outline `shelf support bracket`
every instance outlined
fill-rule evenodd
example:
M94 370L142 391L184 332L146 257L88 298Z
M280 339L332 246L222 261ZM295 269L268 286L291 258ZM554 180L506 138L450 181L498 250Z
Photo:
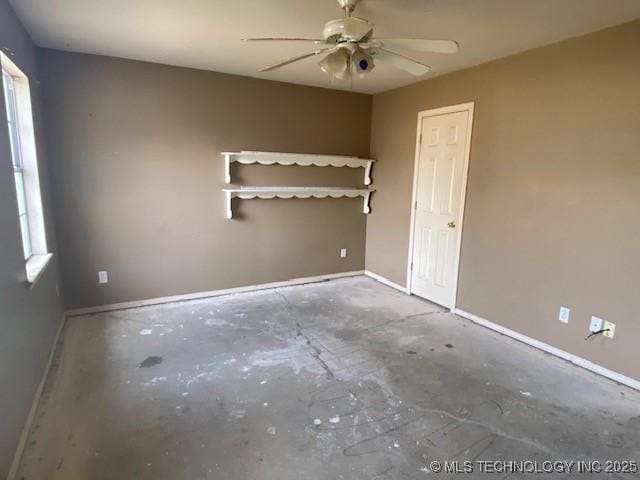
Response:
M372 161L368 161L365 168L364 179L364 184L368 186L369 184L370 186L372 182L371 177L371 171L373 163Z
M363 205L363 213L365 214L369 214L370 212L370 200L371 192L369 191L364 194Z
M227 219L231 219L233 218L232 205L232 200L233 196L232 192L225 192L225 197L226 203L225 201L226 209L226 215Z
M225 173L224 171L225 177L225 183L230 184L231 182L230 167L231 159L231 155L227 154L224 155L225 159L225 165L224 163L225 169Z

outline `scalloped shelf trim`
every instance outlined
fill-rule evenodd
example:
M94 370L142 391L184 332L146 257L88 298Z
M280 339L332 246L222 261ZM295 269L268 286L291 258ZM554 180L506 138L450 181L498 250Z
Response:
M282 199L296 198L324 198L328 197L335 198L347 197L352 198L359 197L363 197L363 213L367 214L371 212L369 204L371 194L374 190L369 188L363 189L336 187L242 187L236 188L223 189L226 201L226 215L228 219L233 219L232 202L232 198L249 199L258 198L263 199L284 198Z
M338 167L365 168L364 185L371 185L371 170L374 160L347 156L322 155L289 153L248 151L241 151L239 152L224 152L220 153L225 157L225 181L227 184L231 183L230 164L236 162L242 164L253 164L272 165L276 164L288 166L295 165L301 166Z

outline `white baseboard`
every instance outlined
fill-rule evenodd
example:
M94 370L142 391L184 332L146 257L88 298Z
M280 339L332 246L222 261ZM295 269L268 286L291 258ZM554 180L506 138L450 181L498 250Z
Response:
M67 315L63 314L52 344L47 362L40 381L35 393L30 410L28 415L16 449L15 455L8 473L7 480L15 480L20 464L26 445L44 389L53 361L57 346L65 324Z
M200 299L232 294L249 292L290 286L313 283L342 278L363 275L365 272L361 270L316 276L299 278L276 282L210 291L171 296L135 301L117 303L91 307L68 310L66 313L67 317L77 316L96 313L140 307Z
M586 369L616 382L627 386L636 390L640 390L640 381L634 379L603 367L583 358L567 352L512 330L475 315L456 308L454 313L475 323L510 337L521 342L550 354L568 361L573 364Z
M365 275L383 284L400 291L406 294L409 294L407 288L400 285L376 273L366 270L365 269L364 274Z

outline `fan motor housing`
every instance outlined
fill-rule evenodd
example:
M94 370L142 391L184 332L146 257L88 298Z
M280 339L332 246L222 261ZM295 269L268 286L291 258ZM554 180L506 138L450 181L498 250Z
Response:
M355 17L348 17L329 21L325 26L323 32L323 36L326 41L338 43L338 42L351 41L355 42L362 41L367 42L373 33L373 25L366 20Z

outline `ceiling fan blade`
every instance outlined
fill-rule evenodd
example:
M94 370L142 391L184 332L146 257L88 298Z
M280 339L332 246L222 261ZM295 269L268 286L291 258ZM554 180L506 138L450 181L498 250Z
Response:
M395 49L403 49L415 51L426 52L449 54L459 53L459 46L457 42L450 40L439 40L417 39L393 38L376 38L375 40L380 41L383 47Z
M415 76L420 76L428 73L431 69L431 67L427 65L405 56L382 48L377 48L368 52L372 54L375 60L381 60L387 62L395 67L405 71Z
M323 48L325 49L320 49L313 52L293 57L281 62L274 64L268 66L260 70L260 72L267 72L290 64L301 60L321 54L333 50L332 48Z
M268 42L272 41L279 42L305 42L310 43L321 44L328 43L324 40L320 39L296 38L288 38L285 37L281 38L245 38L241 41L250 42Z

